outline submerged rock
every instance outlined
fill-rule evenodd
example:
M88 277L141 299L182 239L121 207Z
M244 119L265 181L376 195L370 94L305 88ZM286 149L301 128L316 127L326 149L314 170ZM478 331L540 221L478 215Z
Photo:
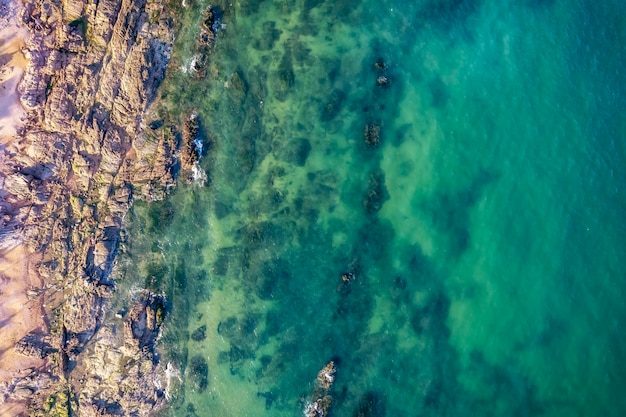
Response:
M208 371L209 373L208 365L206 361L202 356L196 355L190 361L188 370L189 376L193 383L193 385L199 392L203 392L208 386Z
M333 119L337 116L346 97L346 93L341 90L335 89L330 95L327 100L322 107L321 112L321 119L323 122L327 122Z
M384 398L378 393L373 391L369 391L364 394L360 400L358 405L356 409L353 414L353 417L384 417L386 412L385 407Z
M278 141L271 145L277 149L274 150L276 157L286 162L299 166L304 166L310 154L312 147L310 140L306 138L297 138L284 143L285 141Z
M227 91L230 97L238 104L242 104L248 93L248 84L245 79L243 73L239 68L233 72L228 81L227 85Z
M202 326L197 328L191 335L191 339L194 341L202 341L206 339L206 324Z
M380 210L389 197L385 185L385 180L383 172L375 172L370 174L367 191L363 201L363 205L367 214L370 215L374 214Z
M379 123L368 123L364 130L364 137L365 143L368 148L376 148L380 145L381 139L381 127Z
M268 51L273 49L276 42L280 37L282 31L276 28L276 22L272 21L265 21L262 25L262 36L254 41L251 45L256 49L262 51Z

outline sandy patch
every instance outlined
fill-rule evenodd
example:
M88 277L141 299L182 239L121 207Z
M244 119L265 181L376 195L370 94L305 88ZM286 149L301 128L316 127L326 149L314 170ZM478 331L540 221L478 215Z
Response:
M28 62L22 51L28 31L17 24L18 3L16 1L0 0L0 143L4 144L16 135L16 129L22 122L25 112L19 101L17 86L21 80Z
M16 353L13 348L15 343L31 331L39 329L43 330L45 325L43 316L44 312L38 289L43 286L34 269L38 256L28 254L25 246L20 246L0 255L0 326L2 333L0 340L0 381L10 380L19 371L33 366L38 367L42 365L44 361L23 356Z
M27 376L33 369L42 369L46 361L40 359L27 357L19 354L14 349L15 343L31 331L44 330L46 325L43 298L40 289L44 285L36 270L36 265L40 257L36 254L30 254L25 246L9 248L1 248L0 253L0 387L10 386L11 381ZM0 149L15 138L25 112L19 101L17 89L28 63L22 51L29 31L17 25L17 14L20 4L14 0L0 0ZM3 403L4 394L0 392L0 416L17 416L26 411L24 403Z
M23 356L15 351L14 347L16 342L32 331L43 331L46 327L46 321L45 310L40 289L43 283L39 277L35 269L40 256L28 253L26 246L19 246L7 252L0 253L0 329L2 337L0 337L0 383L11 383L14 379L26 376L34 369L42 370L45 364L45 360ZM12 403L3 404L0 397L0 415L17 415L16 412L23 411L24 404Z

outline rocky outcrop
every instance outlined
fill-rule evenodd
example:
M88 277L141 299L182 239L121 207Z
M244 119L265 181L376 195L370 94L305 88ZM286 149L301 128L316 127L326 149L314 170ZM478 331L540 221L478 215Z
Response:
M24 354L48 359L50 373L33 372L28 383L4 388L5 400L31 400L33 410L50 410L60 396L73 415L150 415L163 404L163 391L157 387L159 364L153 350L163 317L165 302L160 296L150 295L141 298L129 315L123 331L118 332L103 321L114 285L111 272L121 237L123 218L134 198L160 199L175 182L178 146L175 135L145 129L144 115L164 75L173 41L173 23L163 3L157 0L102 0L98 1L34 0L26 3L19 17L31 33L26 47L29 64L19 88L22 103L28 113L18 141L0 150L0 249L22 244L43 255L38 270L46 283L48 336L30 335L18 342L16 349ZM115 382L110 392L103 388L106 380Z
M23 355L42 359L53 353L59 351L52 347L50 343L46 340L47 338L45 335L29 334L17 342L15 348L17 352Z
M196 39L196 52L191 67L192 72L196 78L200 79L206 77L207 73L209 57L212 51L215 39L216 32L220 26L219 20L213 8L209 7L204 11L203 19L199 35Z
M332 398L329 393L335 379L336 369L334 361L331 361L319 371L316 380L315 387L310 396L310 400L305 403L304 414L307 417L323 417L329 415L330 408L332 405Z
M160 334L160 330L167 311L167 302L164 296L148 292L144 292L138 296L126 317L121 328L112 324L107 324L98 332L94 342L85 350L84 357L78 366L76 371L82 375L82 385L78 402L78 407L81 416L136 415L151 415L165 400L169 383L167 373L159 364L155 346Z

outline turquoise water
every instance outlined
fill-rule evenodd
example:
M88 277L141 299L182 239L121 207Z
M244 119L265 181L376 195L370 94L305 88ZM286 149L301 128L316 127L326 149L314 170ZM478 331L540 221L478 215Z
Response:
M496 1L465 0L377 1L284 0L216 2L223 26L202 81L186 72L206 3L196 2L183 11L184 23L162 98L163 110L179 116L179 124L193 111L199 115L211 146L201 163L209 178L206 184L182 184L167 201L134 207L125 272L145 285L167 292L173 309L161 344L166 359L180 367L182 384L174 390L170 416L301 416L318 371L333 358L338 370L333 390L333 416L623 416L626 411L625 281L626 260L626 141L624 64L626 56L626 15L620 1L546 0ZM350 272L355 278L344 284L341 275Z

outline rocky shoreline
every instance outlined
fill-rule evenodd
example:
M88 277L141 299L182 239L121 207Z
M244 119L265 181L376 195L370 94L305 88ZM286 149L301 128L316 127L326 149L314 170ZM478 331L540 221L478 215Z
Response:
M18 17L30 32L25 49L29 62L19 88L20 100L27 113L16 140L0 148L0 256L17 247L37 256L32 273L37 275L43 284L28 295L42 307L42 326L19 339L13 349L19 354L41 360L42 365L17 374L1 385L0 407L36 416L103 416L150 416L166 403L169 371L159 360L154 348L169 304L163 295L143 291L127 302L131 306L121 325L105 321L115 287L111 273L122 236L123 220L134 199L160 200L174 184L180 168L181 135L169 129L150 130L143 118L165 74L174 40L174 22L167 5L157 0L102 0L98 2L54 0L38 0L25 3Z

